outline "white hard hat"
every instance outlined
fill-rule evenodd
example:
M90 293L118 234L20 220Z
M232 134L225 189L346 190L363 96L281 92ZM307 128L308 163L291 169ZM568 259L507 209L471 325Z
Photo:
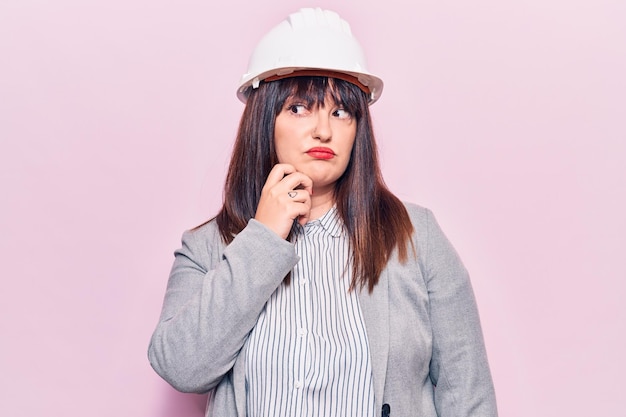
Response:
M238 98L245 104L249 88L258 88L260 81L299 75L323 75L346 79L360 86L368 95L370 104L374 103L382 94L383 84L381 79L368 72L364 54L357 40L353 37L349 24L334 12L317 8L304 8L292 14L263 37L254 50L250 58L247 72L242 76L237 93Z

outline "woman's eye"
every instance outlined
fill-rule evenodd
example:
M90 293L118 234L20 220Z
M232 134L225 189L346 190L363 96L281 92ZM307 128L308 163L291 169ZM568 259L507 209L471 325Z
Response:
M297 104L293 104L288 106L288 109L291 113L301 115L305 113L306 111L306 106L304 105Z
M347 110L343 109L338 109L333 112L333 114L334 116L339 118L342 119L347 119L351 118L351 115Z

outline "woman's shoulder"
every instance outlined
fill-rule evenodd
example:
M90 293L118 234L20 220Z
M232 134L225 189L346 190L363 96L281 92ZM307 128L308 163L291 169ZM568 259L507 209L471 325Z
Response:
M206 270L211 269L213 264L219 260L223 252L224 246L215 220L212 219L208 221L185 231L182 234L180 247L175 250L175 255L184 257L192 260Z
M409 214L413 213L418 214L424 214L431 211L429 209L421 205L416 204L412 202L404 201L402 201L402 202L409 213Z
M188 229L185 233L200 235L212 235L219 232L216 219L212 218L192 228Z
M216 235L219 235L219 230L215 218L212 218L198 225L188 229L183 232L183 238L198 240L213 240Z
M201 246L203 247L212 246L219 242L221 239L216 220L213 218L201 224L189 229L185 230L182 235L182 241L183 245Z
M403 203L412 222L415 226L420 225L429 221L433 216L432 211L428 208L411 202L403 201Z
M423 206L409 202L403 202L408 214L414 229L414 234L418 242L424 242L431 239L440 233L440 228L436 218L432 210L424 206Z

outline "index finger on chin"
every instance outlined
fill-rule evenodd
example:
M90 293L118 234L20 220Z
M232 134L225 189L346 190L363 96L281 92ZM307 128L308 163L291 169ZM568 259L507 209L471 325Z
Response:
M276 164L271 170L266 180L266 185L272 186L280 182L285 176L297 171L292 165L288 164Z

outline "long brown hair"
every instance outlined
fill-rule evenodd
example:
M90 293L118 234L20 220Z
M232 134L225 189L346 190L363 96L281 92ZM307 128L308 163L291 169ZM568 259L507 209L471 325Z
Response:
M311 106L323 105L325 98L330 97L352 115L357 123L356 136L349 163L343 175L338 179L335 189L335 203L350 240L353 256L351 289L367 286L371 293L383 269L396 249L401 263L407 260L413 227L405 207L399 199L390 192L384 183L378 161L378 154L366 94L353 84L339 79L323 77L293 77L264 83L250 93L240 123L225 183L223 207L215 218L223 239L227 244L246 226L249 219L254 217L264 183L271 169L278 161L274 146L274 132L275 120L289 97L296 97Z

